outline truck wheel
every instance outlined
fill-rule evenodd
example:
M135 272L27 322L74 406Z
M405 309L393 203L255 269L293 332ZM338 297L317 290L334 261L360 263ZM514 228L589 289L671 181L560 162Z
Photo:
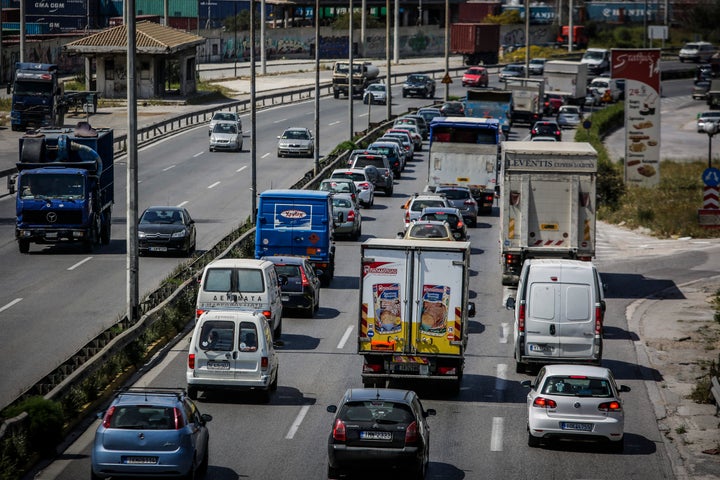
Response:
M101 228L100 238L102 245L109 245L111 238L111 218L109 215L104 218Z
M339 91L335 89L333 91L333 95L335 99L338 99L339 97Z
M25 254L29 252L30 242L27 240L18 240L18 242L19 252Z

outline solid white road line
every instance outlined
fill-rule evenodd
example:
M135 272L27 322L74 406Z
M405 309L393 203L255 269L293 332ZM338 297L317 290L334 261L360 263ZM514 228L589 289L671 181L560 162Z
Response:
M2 312L10 308L14 305L18 303L24 299L22 298L16 298L7 304L1 307L0 308L0 312Z
M495 387L497 391L502 391L506 390L507 382L507 364L499 363L501 364L497 364L496 375Z
M292 425L285 438L289 440L293 438L309 409L310 408L307 404L301 408L301 409L294 421Z
M353 327L354 326L349 326L344 334L341 339L337 347L338 349L342 349L349 338L350 334L352 333Z
M494 417L492 423L491 438L490 451L503 451L503 441L504 419L503 417Z
M93 258L92 256L90 257L88 257L75 264L67 269L69 271L71 271L83 264L87 262Z
M207 187L209 189L211 189L215 187L221 183L222 182L218 181L212 184Z

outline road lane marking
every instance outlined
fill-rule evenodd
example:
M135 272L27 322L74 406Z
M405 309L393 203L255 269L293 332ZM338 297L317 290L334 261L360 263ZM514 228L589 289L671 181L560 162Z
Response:
M248 165L240 167L237 171L236 169L236 173L238 173L246 169L248 167L246 166Z
M176 165L173 165L169 166L163 169L162 171L164 171L164 172L169 170L173 168L175 168Z
M342 349L349 338L350 334L352 333L353 327L354 326L349 326L344 334L341 339L337 347L338 349Z
M289 119L285 118L282 118L284 119L280 119L273 122L273 123L277 124L280 123L285 122Z
M181 202L181 203L176 206L178 207L182 207L190 202L188 201L185 201Z
M212 184L207 187L209 189L211 189L215 187L221 183L222 182L218 181Z
M0 312L2 312L10 308L14 305L18 303L24 299L22 298L16 298L7 304L1 307L0 308Z
M495 388L499 391L503 391L506 389L507 381L507 364L499 363L501 364L497 364Z
M357 116L362 117L368 116L368 114L366 113L364 113Z
M501 323L501 328L500 343L504 344L508 344L509 330L509 325L506 321Z
M73 265L66 270L71 271L78 267L87 262L93 258L92 256L88 257Z
M285 438L289 440L293 438L309 409L310 408L307 404L301 408L301 409L294 421L292 425Z
M264 154L261 158L264 158L262 159L266 158L272 154L268 152L269 153Z
M504 421L504 417L494 417L492 423L492 424L490 451L502 451L503 449L502 441L503 439Z
M204 154L206 152L202 151L198 153L192 156L194 157L192 158L196 158Z
M341 121L334 121L336 122L329 123L328 126L333 126L341 123Z

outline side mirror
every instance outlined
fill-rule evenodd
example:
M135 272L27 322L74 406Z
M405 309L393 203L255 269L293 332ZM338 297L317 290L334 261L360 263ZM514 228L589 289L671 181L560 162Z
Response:
M208 423L206 422L212 421L213 418L212 415L208 414L202 414L201 416L203 423Z
M331 413L336 413L337 411L337 406L335 405L331 405L327 406L326 410Z
M476 309L475 304L474 302L468 302L468 316L470 317L474 317L476 313Z
M619 391L623 393L626 392L630 392L631 390L632 389L628 386L624 385L620 385L619 390Z
M404 237L404 233L402 232L397 232L396 238L398 239L402 239Z
M510 309L514 310L515 309L516 301L514 297L508 297L506 301L506 309L510 310Z
M532 381L530 380L524 380L522 381L521 382L521 386L529 388L532 387Z
M435 416L437 413L435 409L429 408L423 414L426 419L429 416Z

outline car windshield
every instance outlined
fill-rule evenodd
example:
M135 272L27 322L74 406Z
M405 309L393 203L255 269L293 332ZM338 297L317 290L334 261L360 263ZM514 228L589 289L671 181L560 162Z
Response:
M466 71L466 74L471 75L481 75L483 74L483 70L481 69L475 68L471 68Z
M597 60L601 60L604 56L603 52L597 51L586 51L586 52L583 57L585 59Z
M424 77L420 75L412 75L408 76L407 82L412 83L421 83L424 81Z
M237 133L237 129L235 125L234 124L224 123L219 123L215 125L213 129L213 133L228 134L233 134Z
M309 139L309 136L307 132L302 130L289 130L284 132L282 136L283 139L294 139L305 140Z
M179 211L175 210L147 210L142 216L139 222L141 224L183 224L182 217Z
M213 118L214 120L219 121L236 121L235 116L231 113L216 113Z
M372 84L374 85L370 85L367 89L369 91L379 91L384 92L385 90L385 86L381 84Z
M612 393L609 380L605 378L593 378L581 376L550 376L545 381L541 393L548 394L566 396L582 396L608 398L613 396Z
M333 178L348 178L353 180L354 181L366 181L366 177L363 173L353 172L344 172L342 173L338 173L332 174Z

